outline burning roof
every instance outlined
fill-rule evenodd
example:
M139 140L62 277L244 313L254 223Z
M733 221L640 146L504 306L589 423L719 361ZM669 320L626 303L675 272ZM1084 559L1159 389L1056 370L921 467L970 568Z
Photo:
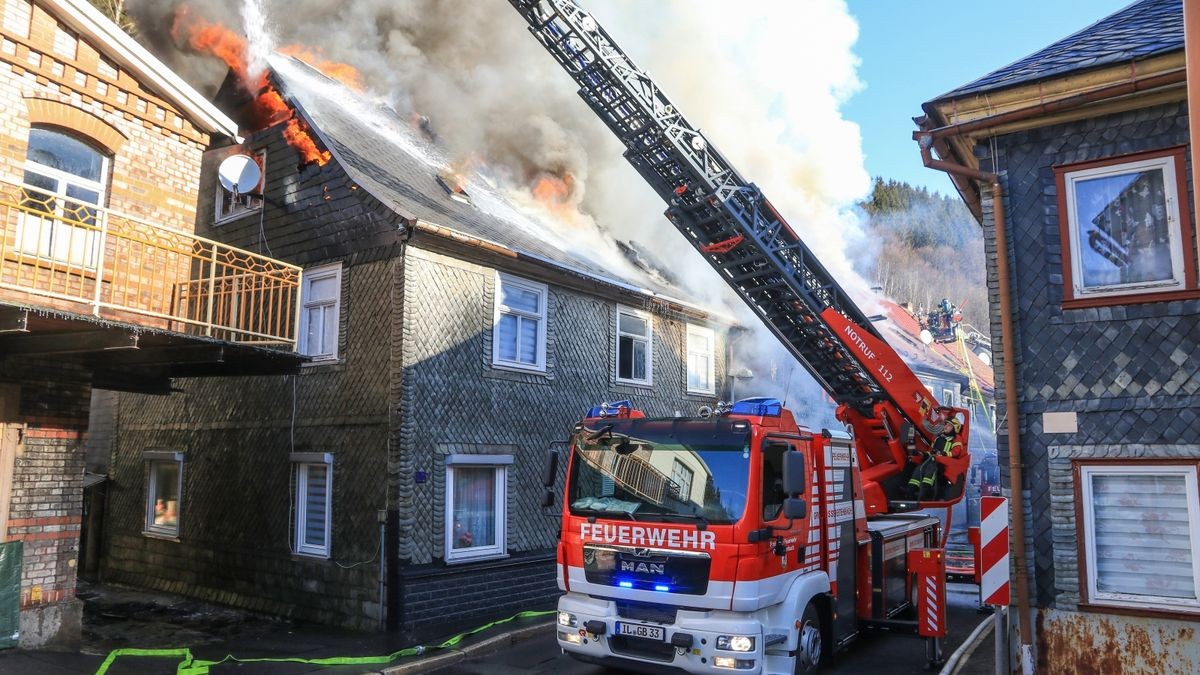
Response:
M584 233L570 223L555 219L553 203L540 205L550 214L545 219L513 204L510 193L490 179L479 157L451 162L436 143L436 135L391 108L351 90L298 59L276 54L269 59L271 81L277 84L300 118L311 124L313 134L358 185L406 218L416 218L563 267L613 282L617 285L697 306L669 282L671 277L655 270L645 253L596 234ZM470 198L453 198L452 190Z

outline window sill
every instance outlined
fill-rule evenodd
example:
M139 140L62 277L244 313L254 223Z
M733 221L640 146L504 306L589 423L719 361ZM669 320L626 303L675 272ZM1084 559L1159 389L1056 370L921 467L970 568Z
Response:
M330 557L327 553L323 554L311 553L297 551L293 551L291 557L293 561L317 562L330 563Z
M649 389L653 388L653 384L652 380L644 381L622 379L620 378L614 378L614 384L618 386L625 386L636 387L645 389Z
M545 367L525 366L503 362L492 362L491 367L496 370L529 374L536 375L547 375L547 370Z
M334 357L336 358L321 358L301 363L301 368L313 368L323 366L329 366L340 365L344 363L342 359Z
M707 391L693 390L687 389L689 390L685 390L685 395L693 397L707 397L711 398L716 396L716 391Z
M252 215L259 215L263 209L259 208L258 209L248 210L228 215L218 218L214 218L213 225L214 227L218 227Z
M1188 621L1196 621L1200 614L1200 607L1192 609L1181 608L1177 609L1171 609L1144 607L1139 607L1121 604L1105 604L1101 602L1090 601L1078 603L1077 607L1080 612L1111 614L1152 618L1161 618Z
M1200 298L1200 290L1194 289L1179 290L1122 295L1110 295L1091 297L1064 299L1062 303L1062 310L1083 309L1101 307L1176 301Z
M143 531L142 533L144 537L148 538L177 543L181 542L177 534L173 535L149 531Z
M492 561L506 559L511 556L507 553L490 553L466 557L462 557L455 559L446 559L444 563L448 566L457 566L471 563Z

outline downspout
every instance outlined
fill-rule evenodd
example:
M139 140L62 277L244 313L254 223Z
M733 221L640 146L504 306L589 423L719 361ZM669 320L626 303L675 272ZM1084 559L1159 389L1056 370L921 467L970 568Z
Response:
M1025 529L1023 464L1019 433L1019 418L1014 357L1014 333L1012 323L1012 307L1003 188L999 176L948 161L933 159L931 151L934 136L921 132L918 137L922 159L926 167L974 179L990 185L992 190L994 226L997 255L997 269L1004 365L1006 416L1005 424L1008 442L1010 480L1016 494L1010 504L1012 516L1011 522L1012 556L1015 569L1022 672L1026 675L1033 674L1032 627L1030 617L1028 566L1025 545Z
M1200 0L1185 0L1183 4L1185 52L1185 66L1188 74L1187 83L1187 111L1200 111L1200 42L1200 32ZM1200 122L1189 114L1189 152L1191 156L1191 166L1195 168L1200 145ZM1200 213L1200 194L1193 190L1193 216Z

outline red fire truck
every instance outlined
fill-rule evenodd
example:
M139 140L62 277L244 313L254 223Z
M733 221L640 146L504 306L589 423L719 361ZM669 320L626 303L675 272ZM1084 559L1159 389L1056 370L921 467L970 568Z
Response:
M969 413L937 402L754 184L747 182L628 57L590 15L569 0L510 0L534 35L578 85L580 95L626 146L625 157L667 204L666 216L831 396L848 433L805 429L777 399L755 398L722 405L694 418L649 418L628 401L597 405L576 425L570 439L558 557L560 599L557 626L558 644L576 658L631 668L667 667L690 672L811 672L866 629L906 632L926 638L929 664L941 662L940 638L945 637L945 558L938 520L914 511L951 506L962 499L968 463ZM551 450L544 481L555 484L560 454ZM547 507L556 499L547 489Z

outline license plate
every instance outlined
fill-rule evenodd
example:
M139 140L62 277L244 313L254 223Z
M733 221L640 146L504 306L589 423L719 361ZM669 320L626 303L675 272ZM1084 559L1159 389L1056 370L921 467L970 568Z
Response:
M663 627L629 623L623 622L618 622L616 626L618 634L623 635L641 638L661 641L665 639L665 630Z

